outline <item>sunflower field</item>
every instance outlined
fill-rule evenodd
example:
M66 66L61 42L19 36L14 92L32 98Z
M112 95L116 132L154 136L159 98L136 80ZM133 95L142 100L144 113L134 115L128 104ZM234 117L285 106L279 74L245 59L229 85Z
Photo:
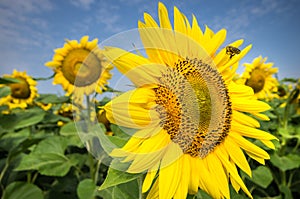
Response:
M99 47L98 39L89 40L89 36L84 36L79 40L65 40L64 46L54 49L53 59L43 64L54 71L48 78L32 77L24 71L13 70L11 74L0 76L0 191L2 199L94 199L98 198L109 199L178 198L199 199L222 198L244 198L287 199L300 198L300 79L289 78L277 79L278 69L263 56L253 57L252 63L244 63L243 58L250 50L253 45L243 46L243 40L238 40L230 43L226 42L226 30L213 31L207 26L201 29L195 16L191 22L178 8L174 6L174 20L170 20L168 10L163 3L158 3L158 20L145 12L143 21L139 21L137 30L143 45L134 48L130 51L112 46ZM36 87L39 82L47 79L53 80L53 84L61 86L66 94L39 93ZM109 86L114 68L131 82L129 91ZM236 72L239 67L245 70L240 74Z

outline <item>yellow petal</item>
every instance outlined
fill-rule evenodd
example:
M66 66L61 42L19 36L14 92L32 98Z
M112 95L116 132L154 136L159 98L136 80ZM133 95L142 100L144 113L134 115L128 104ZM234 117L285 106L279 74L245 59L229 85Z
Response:
M245 125L252 127L258 127L256 128L260 127L260 123L256 120L253 118L238 111L233 110L232 113L232 117L233 121L238 122Z
M231 124L232 128L233 131L237 132L241 135L244 136L261 140L274 140L272 139L278 140L278 138L277 138L271 134L261 130L251 127L246 126L233 121Z
M178 153L178 148L180 148L176 145L178 144L170 143L169 147L165 154L163 159L162 160L162 167L159 172L159 197L161 198L168 199L173 197L180 183L182 166L180 163ZM174 152L176 155L175 159L174 157Z
M238 166L247 174L251 177L251 169L245 156L243 152L237 144L228 136L228 138L226 138L224 142L224 146L230 157L233 161Z
M160 2L159 1L158 6L159 17L160 25L161 27L167 29L172 29L172 26L169 19L168 12L164 4Z
M231 163L228 161L230 160L223 155L226 154L226 151L223 150L226 150L221 147L219 147L217 151L216 149L216 153L219 158L222 162L222 163L225 168L229 173L232 178L236 181L245 193L251 198L253 198L251 194L240 177L235 167L233 167Z
M81 47L85 47L86 46L88 42L89 36L85 35L87 36L83 36L80 41L80 44L83 46Z
M228 179L226 175L222 164L221 163L221 162L215 154L216 153L212 152L204 159L207 161L208 167L210 171L210 176L215 176L212 178L216 180L215 183L217 184L217 188L224 197L225 195L225 198L230 198L229 188L228 183Z
M244 138L242 136L235 132L231 131L228 135L229 136L234 140L235 140L235 144L236 143L243 149L248 153L254 154L254 155L264 159L269 159L270 157L268 153L262 149L252 143Z
M240 100L236 99L231 99L232 104L232 108L235 110L237 110L243 112L262 112L270 109L271 107L266 103L261 101L255 100L244 99Z
M187 196L190 179L190 176L191 170L189 158L190 156L187 154L185 154L178 160L182 166L181 174L181 178L180 183L178 187L174 196L174 199L179 198L177 199L186 198Z
M161 75L160 71L163 66L156 64L151 63L149 60L141 56L136 55L128 52L124 50L118 48L106 47L104 53L104 54L117 68L120 72L128 77L132 82L138 86L142 86L148 84L152 84L157 82L157 78Z
M159 167L159 164L156 164L153 168L148 171L145 178L143 182L142 189L142 193L144 193L148 191L151 186L154 179L156 175L157 171Z

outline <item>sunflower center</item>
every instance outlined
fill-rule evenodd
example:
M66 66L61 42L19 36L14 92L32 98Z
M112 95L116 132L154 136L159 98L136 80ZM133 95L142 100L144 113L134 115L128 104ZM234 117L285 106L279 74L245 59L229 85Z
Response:
M193 157L198 157L205 158L216 146L222 142L228 133L230 128L231 116L232 111L228 93L224 82L221 76L216 69L198 59L186 60L177 62L173 68L169 67L163 73L158 88L155 89L157 106L156 110L159 114L161 120L160 124L170 136L172 141L180 146L184 153L189 154Z
M25 99L29 98L31 93L29 84L28 83L24 78L18 77L17 80L18 78L21 82L20 83L16 83L8 84L8 85L11 89L11 96L15 98L21 99Z
M254 93L257 93L261 91L262 90L263 90L265 83L265 76L264 71L263 71L259 69L255 69L251 72L250 76L252 76L248 79L247 80L245 84L248 86L250 86L254 91Z
M98 80L102 72L101 61L96 55L96 54L87 49L77 48L79 49L74 49L69 52L66 56L62 64L62 72L65 78L72 84L76 86L81 87L87 86L92 84Z

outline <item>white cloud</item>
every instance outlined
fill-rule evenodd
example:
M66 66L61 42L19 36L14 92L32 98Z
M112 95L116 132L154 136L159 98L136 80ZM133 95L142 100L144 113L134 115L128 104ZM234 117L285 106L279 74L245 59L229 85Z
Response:
M255 3L243 2L238 7L234 6L230 9L224 11L224 14L214 17L212 21L212 26L216 31L222 28L226 28L229 32L228 36L228 40L235 40L240 38L244 38L249 31L249 26L256 27L252 24L259 20L266 20L266 17L274 16L284 12L287 16L290 9L292 11L292 6L284 1L268 0L262 0ZM277 22L269 20L268 23L272 23ZM252 28L253 32L255 30Z
M71 0L71 4L72 4L77 7L82 8L86 10L89 10L91 6L95 1L93 0Z
M119 13L121 12L119 6L114 4L101 2L103 3L99 4L99 8L97 9L95 9L94 17L96 21L103 25L103 30L107 32L114 33L120 32L120 31L124 30L125 27L122 26L122 21L121 17Z
M25 13L37 13L42 12L46 10L51 10L53 7L49 0L25 0L27 1L21 0L14 0L13 2L10 0L1 0L0 5L1 7L15 12L15 14L21 14L21 15Z
M2 0L0 3L0 42L2 46L2 51L4 47L11 47L5 44L26 45L30 44L33 45L37 45L39 40L39 36L41 36L40 32L46 29L48 25L44 19L37 17L38 14L43 12L52 10L53 8L52 4L47 0L39 1L41 0L16 0L12 3L11 1L7 0ZM40 39L42 43L43 38Z

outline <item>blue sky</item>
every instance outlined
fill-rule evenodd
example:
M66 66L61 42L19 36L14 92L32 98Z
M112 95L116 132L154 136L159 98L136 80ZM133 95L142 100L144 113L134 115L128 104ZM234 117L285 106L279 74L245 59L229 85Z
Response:
M14 68L22 71L26 70L28 74L34 77L46 77L52 75L52 71L43 64L52 59L53 49L62 47L65 39L79 39L84 35L89 35L91 39L98 38L100 42L109 38L113 35L137 27L137 21L143 19L143 12L147 12L157 19L157 0L63 0L0 0L0 7L0 75L11 73ZM222 28L227 28L227 38L224 45L238 39L244 39L244 47L250 43L254 46L241 63L250 62L257 56L268 57L268 62L274 62L274 66L279 68L279 78L289 77L300 78L300 57L299 53L300 39L300 0L188 0L182 1L160 0L168 7L171 17L174 4L191 20L192 13L196 16L201 27L207 25L216 32ZM50 92L64 94L60 85L52 86L50 81L37 82L40 94ZM242 73L242 65L238 71Z

